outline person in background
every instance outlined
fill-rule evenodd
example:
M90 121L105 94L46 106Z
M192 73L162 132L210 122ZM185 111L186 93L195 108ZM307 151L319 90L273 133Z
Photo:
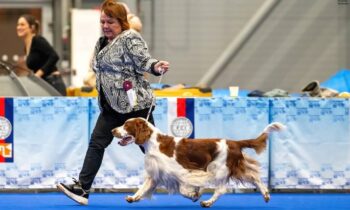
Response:
M39 34L39 22L33 15L25 14L20 16L17 22L17 33L18 37L22 39L25 45L26 63L27 67L34 72L35 76L39 77L43 79L57 90L61 95L66 96L66 87L58 69L56 65L59 58L52 46L48 43L46 39Z
M139 17L136 15L132 13L131 12L128 6L127 5L127 4L120 2L120 4L122 4L125 8L127 12L127 18L131 29L132 29L140 33L141 33L142 29L142 23Z
M127 18L127 12L123 5L113 0L105 0L101 6L100 24L103 34L96 43L92 64L93 69L96 74L96 87L99 95L98 100L100 111L95 127L92 133L82 168L80 172L78 180L73 179L74 184L68 185L60 182L56 187L70 198L82 205L87 205L90 189L94 179L101 165L105 149L113 141L112 129L122 125L130 118L141 117L148 119L150 123L154 124L152 113L154 107L155 97L148 81L144 78L143 73L147 72L158 77L169 70L169 62L155 59L151 57L145 41L138 32L131 30ZM134 96L129 98L129 93Z
M129 15L128 13L128 21L129 23L131 28L140 33L141 33L142 29L142 23L139 17L134 14L130 13Z

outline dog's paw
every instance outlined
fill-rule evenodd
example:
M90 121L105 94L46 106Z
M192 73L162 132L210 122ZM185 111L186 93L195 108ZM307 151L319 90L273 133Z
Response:
M132 196L128 196L124 199L129 203L131 203L135 202L134 198Z
M270 195L267 191L264 195L264 199L267 204L270 200Z
M201 196L199 193L200 192L192 192L184 195L183 193L183 195L184 197L189 199L193 201L194 202L198 201Z
M197 202L201 196L199 193L200 192L195 192L193 196L192 195L191 199L193 202Z
M200 203L201 207L207 208L211 207L213 203L208 201L201 201Z

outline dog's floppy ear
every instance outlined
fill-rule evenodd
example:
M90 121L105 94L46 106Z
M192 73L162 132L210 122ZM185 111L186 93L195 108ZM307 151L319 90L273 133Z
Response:
M145 143L150 137L152 133L152 131L149 127L146 121L145 121L141 119L136 119L135 122L135 131L136 129L135 136L135 143L139 145L141 145Z

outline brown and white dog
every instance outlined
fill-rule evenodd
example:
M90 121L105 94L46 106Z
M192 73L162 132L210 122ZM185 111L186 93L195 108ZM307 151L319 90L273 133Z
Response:
M262 182L260 178L259 166L258 162L242 152L242 148L252 148L258 153L262 152L266 147L266 143L270 132L283 129L284 125L277 123L273 123L269 125L263 130L262 134L255 139L236 141L221 139L191 139L175 137L164 134L150 123L142 118L133 118L126 121L124 125L113 129L112 132L115 137L120 138L119 144L124 146L134 142L138 145L142 145L145 149L145 163L146 177L144 183L133 196L127 196L126 199L129 203L138 201L142 198L151 196L158 186L164 186L171 193L179 193L193 201L197 201L200 197L204 187L210 184L217 186L212 197L209 199L200 203L202 207L210 207L222 194L226 193L226 184L231 180L235 181L252 183L259 188L265 201L268 202L270 198L268 190Z

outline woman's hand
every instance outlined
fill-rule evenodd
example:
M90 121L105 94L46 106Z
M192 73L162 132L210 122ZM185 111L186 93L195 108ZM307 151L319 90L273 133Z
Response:
M44 75L44 71L40 69L35 73L35 77L36 76L40 78Z
M166 73L169 69L169 62L165 61L160 61L154 65L154 71L160 74L162 74Z

